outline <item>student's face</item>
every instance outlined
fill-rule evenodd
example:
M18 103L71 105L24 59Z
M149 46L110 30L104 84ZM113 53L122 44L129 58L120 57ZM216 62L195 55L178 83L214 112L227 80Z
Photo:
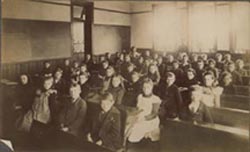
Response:
M106 73L107 77L111 77L114 73L114 70L110 68L106 70Z
M23 85L27 84L28 82L28 77L25 75L21 75L20 78L22 86Z
M132 76L132 82L134 83L138 81L139 79L139 75L137 74L132 74L131 78Z
M87 61L88 60L92 59L91 58L91 57L88 53L86 56Z
M245 64L241 61L240 63L239 61L237 65L239 69L243 69L244 65Z
M79 79L80 84L84 84L88 79L86 75L81 75L80 74Z
M204 78L204 82L205 86L209 87L213 85L214 81L213 76L211 75L205 75Z
M174 63L173 66L174 69L178 69L179 68L179 64L178 63Z
M69 60L65 60L65 62L64 62L66 66L69 66L70 64Z
M50 63L47 63L46 61L45 66L47 68L51 67L50 66Z
M48 90L52 87L53 83L53 79L48 79L50 80L45 80L43 84L44 89L47 90Z
M113 102L107 99L105 100L101 100L101 107L104 112L108 112L112 107L113 106Z
M159 65L162 64L163 60L162 57L159 57L157 60L157 62Z
M235 69L235 65L233 64L229 64L228 66L228 70L229 72L233 72Z
M144 60L141 56L139 59L139 63L143 64L142 63L144 62Z
M157 59L158 58L158 54L154 54L154 59Z
M148 83L144 83L143 86L142 90L145 95L151 95L152 94L153 86L152 85Z
M207 56L208 55L204 54L203 53L202 58L205 62L207 60Z
M194 58L192 58L195 63L198 59L198 55L194 54L196 55L191 56Z
M81 66L80 71L82 72L86 72L87 71L87 67L85 66Z
M232 81L232 80L231 76L227 75L223 78L223 81L225 86L229 85Z
M119 59L123 61L124 59L124 55L122 54L120 54Z
M189 71L187 73L187 78L190 80L192 80L195 76L193 72Z
M175 78L167 77L166 80L167 86L171 86L175 81Z
M198 69L200 69L200 70L204 68L204 63L202 62L200 62L196 65L198 65Z
M145 54L146 56L150 56L150 51L146 51Z
M133 66L128 66L127 70L129 71L127 72L131 72L135 69L134 68Z
M183 59L184 62L187 62L188 60L188 56L184 56Z
M71 87L69 91L70 97L73 99L77 99L79 96L81 91L79 87Z
M150 66L149 68L149 72L152 74L154 74L156 71L156 67L154 66Z
M215 67L215 63L211 62L210 61L209 66L210 68L214 68Z
M221 54L217 54L216 56L216 60L219 61L223 60L222 59L222 55Z
M74 62L74 67L76 68L80 67L79 66L78 62Z
M174 58L172 55L169 55L167 59L168 59L168 62L173 62Z
M125 56L125 62L130 62L130 56L126 55L128 56Z
M104 63L102 65L104 69L105 69L110 65L106 62L102 62Z
M112 86L115 87L119 87L121 83L121 79L118 77L114 77L112 80Z
M55 73L55 78L58 79L60 79L62 77L62 73L58 71Z

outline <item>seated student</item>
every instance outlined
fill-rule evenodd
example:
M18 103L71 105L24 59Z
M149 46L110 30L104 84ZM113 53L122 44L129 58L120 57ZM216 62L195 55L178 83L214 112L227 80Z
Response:
M235 94L235 88L232 82L232 77L231 73L227 72L224 72L221 77L222 77L222 81L220 82L220 86L223 87L223 93L226 94Z
M67 81L69 81L71 73L70 60L69 59L65 59L64 62L64 64L62 68L63 72L63 79Z
M111 66L110 66L106 69L106 73L104 77L103 78L103 91L107 90L109 88L111 81L112 77L115 75L115 71L113 67Z
M159 69L159 71L161 78L164 77L165 71L166 66L164 62L163 64L163 59L160 55L157 60L157 65Z
M119 54L119 56L118 56L116 61L115 62L115 66L114 64L115 69L118 74L121 74L121 69L122 65L124 62L124 54Z
M125 80L126 81L131 82L131 76L132 72L136 69L135 65L131 63L130 62L127 66L126 72L124 72L122 76Z
M98 70L99 74L99 76L101 79L105 79L104 78L106 74L106 71L109 66L109 62L106 60L105 60L101 62L101 65Z
M174 83L176 79L174 73L170 72L169 71L166 75L166 83L165 88L161 90L160 96L162 100L162 102L160 110L160 116L162 122L163 120L163 123L166 118L177 118L180 114L182 109L181 108L182 102L182 98L178 88Z
M191 101L192 101L190 105L189 106L189 110L191 118L195 124L198 123L203 123L205 120L205 119L209 118L211 120L207 120L205 121L210 121L208 122L213 123L213 119L211 114L207 106L202 102L203 100L202 93L200 89L198 88L194 88L194 89L191 93Z
M205 69L208 65L208 55L204 53L202 54L200 55L202 56L200 56L204 63L204 65Z
M144 62L139 72L141 75L146 76L148 74L148 70L151 63L151 61L149 57L148 59L144 60Z
M240 74L240 73L237 72L235 66L236 65L232 62L230 62L226 65L229 65L227 67L227 71L231 73L232 75L232 83L236 85L242 85L243 83L242 78Z
M222 60L223 57L221 53L217 53L215 54L216 68L217 68L221 71L223 71L224 65L223 61Z
M89 76L90 76L90 74L87 68L87 65L83 63L83 64L80 65L80 70L79 68L80 74L85 74Z
M129 82L126 82L125 85L126 90L123 100L123 104L127 106L135 107L137 104L137 100L136 100L138 95L141 93L141 86L140 75L139 73L134 71L131 76L131 80L133 81Z
M123 98L125 93L125 89L122 81L122 77L120 75L116 75L112 77L111 81L111 85L109 86L108 93L109 91L112 95L114 99L115 103L115 105L121 105L122 103Z
M81 88L80 98L81 97L83 99L85 99L90 91L90 86L91 88L89 80L89 75L85 73L86 74L82 73L84 74L80 74L79 77L79 84Z
M135 64L136 66L136 71L138 72L142 71L143 65L144 67L144 58L141 56L140 56Z
M79 64L76 60L75 62L74 60L73 65L71 68L71 75L79 75L80 74L79 65Z
M151 54L149 50L146 50L143 55L144 60L151 59Z
M158 141L160 137L160 127L159 129L160 121L158 114L159 108L161 103L161 99L157 96L153 94L153 82L149 79L145 79L143 83L142 92L143 93L139 95L137 99L138 100L137 104L137 108L140 113L137 115L137 119L133 125L131 129L131 132L128 138L128 141L134 143L139 142L144 138L148 138L152 140L150 141Z
M203 82L203 75L205 72L206 71L204 65L204 61L199 59L197 63L197 69L195 69L196 71L196 77L199 82Z
M158 53L154 53L153 56L153 58L152 58L155 63L156 60L156 63L159 57L159 54Z
M97 113L98 114L94 117L93 124L90 130L90 133L87 135L88 141L92 142L109 149L113 151L118 151L121 147L121 116L119 110L114 106L113 106L115 102L111 93L104 93L101 98L101 111Z
M52 72L53 73L51 65L49 61L46 61L44 64L44 66L41 72L41 76L44 77L48 77L52 76Z
M58 95L62 95L66 93L66 83L64 79L62 78L63 74L63 72L60 68L56 70L54 74L54 81L53 88L57 90L58 94Z
M34 120L38 121L42 123L47 124L54 122L55 119L59 109L57 108L59 107L57 102L56 101L56 90L51 89L53 84L53 78L51 77L45 77L43 81L43 88L36 91L36 95L33 102L32 106L23 117L21 120L17 120L17 126L18 130L22 131L29 132L33 121Z
M220 95L222 94L223 90L223 88L216 86L215 83L216 80L215 77L212 72L205 72L203 76L203 86L201 88L203 98L203 102L206 106L213 107L220 107Z
M219 77L219 71L216 67L216 63L215 60L211 59L209 59L208 62L208 68L207 66L206 71L211 71L214 75L217 80Z
M192 56L191 62L191 66L193 69L197 69L198 55L199 54L193 53Z
M131 58L129 54L125 54L124 61L121 66L120 72L121 70L121 75L125 75L126 71L127 73L127 68L131 62Z
M134 64L136 64L139 57L139 53L137 52L137 48L133 47L132 49L131 56L131 62Z
M173 65L174 59L173 55L167 55L166 62L166 67L165 72L171 72L169 71L173 70Z
M114 65L114 61L111 55L112 54L108 52L105 54L105 58L109 63L109 64L113 66Z
M248 70L244 69L244 61L242 59L238 59L238 61L237 59L235 63L236 65L236 70L239 74L240 73L241 76L247 76L248 74L247 75L247 71Z
M80 85L76 84L74 84L70 87L69 92L70 97L66 102L65 100L65 104L61 111L60 110L57 122L57 127L61 130L63 131L79 137L81 136L81 132L83 132L83 127L87 110L87 105L85 101L80 97L80 94L81 90Z
M31 108L33 99L35 93L34 88L33 88L30 80L27 74L21 74L20 77L19 83L16 87L16 96L14 106L15 110L19 110L22 112L20 113L25 113Z
M154 85L154 86L158 85L159 81L160 83L160 77L161 79L160 74L158 68L155 64L150 64L147 76L149 78L153 81Z
M228 65L229 63L233 62L231 58L233 58L230 56L232 55L228 53L224 55L223 61L224 65Z
M188 55L184 55L182 61L180 68L185 72L188 68L191 68L191 64L189 63L189 59Z
M180 68L179 67L179 63L176 59L174 62L173 60L173 70L172 71L175 76L176 80L175 78L175 83L177 86L181 86L183 79L184 73L182 69Z
M87 70L91 72L92 71L94 67L94 63L92 58L90 54L86 54L84 61L84 62L87 66Z

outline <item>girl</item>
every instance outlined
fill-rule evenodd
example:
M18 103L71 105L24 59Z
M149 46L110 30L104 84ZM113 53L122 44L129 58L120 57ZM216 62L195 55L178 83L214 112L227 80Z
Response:
M138 142L142 140L144 138L150 138L152 142L153 141L158 141L160 136L160 130L159 126L160 122L158 115L158 112L161 101L159 97L154 95L152 91L153 91L153 82L149 79L145 79L143 85L142 91L143 93L138 96L137 101L138 99L137 108L140 112L137 116L137 120L131 129L131 133L128 138L129 141L133 143L134 142Z
M121 105L125 92L125 91L122 81L122 77L118 75L114 75L116 76L113 76L111 80L111 84L108 90L108 92L110 92L113 96L115 103L115 105Z

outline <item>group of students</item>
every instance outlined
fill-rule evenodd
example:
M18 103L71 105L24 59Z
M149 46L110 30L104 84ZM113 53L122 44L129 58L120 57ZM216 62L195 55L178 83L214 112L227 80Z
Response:
M242 76L246 75L243 60L239 59L236 62L232 61L230 53L223 55L218 53L212 58L208 58L207 54L195 54L189 55L185 52L180 52L175 55L167 54L160 55L160 54L147 51L139 53L135 47L127 52L118 52L112 56L108 53L100 58L100 62L96 64L88 53L83 61L74 61L71 65L70 60L66 59L63 65L57 67L53 70L49 62L45 62L43 70L37 76L36 83L29 74L22 74L20 77L20 83L16 89L16 101L13 106L18 113L18 118L16 124L18 130L29 132L33 121L35 120L52 126L59 130L69 133L112 150L116 151L122 148L123 126L121 118L121 107L132 107L137 110L136 121L134 121L128 136L128 141L134 143L141 141L144 138L148 138L154 141L158 141L160 137L160 125L165 123L166 119L180 119L196 121L202 121L204 116L204 107L220 107L220 95L223 93L234 93L233 85L242 85ZM94 109L90 105L90 101L97 105Z

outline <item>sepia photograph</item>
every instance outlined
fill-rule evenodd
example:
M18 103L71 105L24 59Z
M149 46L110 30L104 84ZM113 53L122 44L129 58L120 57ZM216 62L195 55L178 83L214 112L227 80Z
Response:
M0 7L0 152L250 152L250 147L250 39L250 1L188 0L0 0Z

